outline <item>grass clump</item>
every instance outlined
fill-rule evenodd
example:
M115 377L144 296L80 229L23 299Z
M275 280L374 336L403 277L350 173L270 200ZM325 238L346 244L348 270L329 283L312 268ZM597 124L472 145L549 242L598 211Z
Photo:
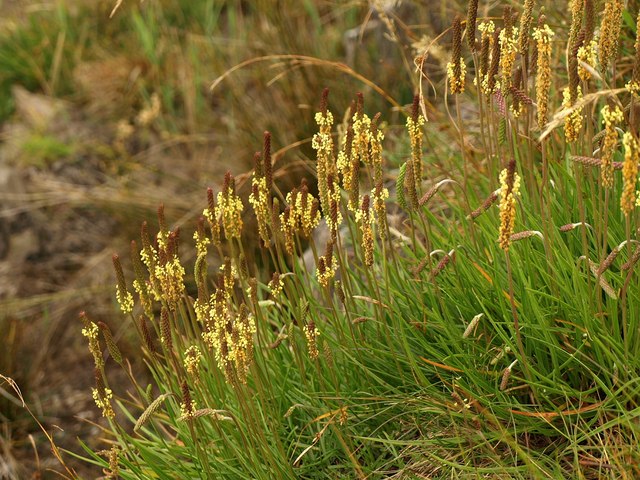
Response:
M94 396L107 421L103 432L112 449L100 453L87 448L88 460L104 467L112 478L385 478L493 476L499 478L631 478L638 475L640 312L639 290L637 94L631 74L612 48L604 63L576 61L581 47L590 48L593 18L583 18L577 1L571 4L572 22L567 31L551 25L529 1L526 21L517 22L511 7L495 25L480 17L481 46L470 53L463 51L461 18L455 19L451 68L454 141L439 141L424 117L420 95L406 113L409 142L397 141L389 152L380 115L368 116L363 95L358 95L342 124L336 125L326 89L315 119L319 130L315 136L317 195L305 180L285 196L274 187L271 136L266 134L261 152L256 153L249 206L237 193L235 176L228 172L218 194L210 189L194 234L195 251L184 252L178 228L170 230L161 207L155 232L143 224L140 247L132 242L133 282L127 280L116 256L117 298L131 328L135 328L152 381L146 386L133 376L127 393L111 391L103 349L131 375L110 333L83 314L84 331L96 364ZM249 217L255 217L259 245L252 249L242 233ZM478 126L464 120L462 105L478 113Z

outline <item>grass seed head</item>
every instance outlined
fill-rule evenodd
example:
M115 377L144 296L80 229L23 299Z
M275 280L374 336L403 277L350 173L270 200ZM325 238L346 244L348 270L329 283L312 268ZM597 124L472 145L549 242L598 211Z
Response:
M511 236L513 233L515 225L516 207L516 198L519 194L520 182L520 178L516 170L515 160L511 160L506 168L502 170L499 178L501 187L500 190L500 222L499 243L501 248L507 253L511 243Z
M467 39L469 47L472 52L475 52L476 44L476 28L477 20L478 4L478 0L470 0L468 6L466 28Z
M519 36L518 42L520 55L526 56L528 52L530 31L533 21L533 9L535 1L533 0L525 0L524 4L523 13L520 19Z
M181 397L182 401L180 405L181 417L188 420L193 419L196 411L196 405L192 398L189 387L186 381L182 381L181 386Z
M452 25L452 56L451 60L447 65L447 73L450 91L451 94L459 94L464 92L465 85L466 67L463 57L461 55L461 39L462 33L461 20L459 16L456 16Z
M636 206L636 187L638 179L638 164L640 161L640 147L636 138L631 132L625 132L623 136L623 145L625 150L625 154L622 172L623 180L623 187L620 204L622 212L628 217L634 210Z
M304 333L306 338L309 356L313 360L317 360L319 353L317 345L317 338L319 334L314 321L310 320L308 324L304 328Z
M577 96L576 101L572 100L569 86L563 90L563 101L562 105L564 109L569 109L570 113L565 117L564 124L564 128L565 138L568 143L573 143L577 141L583 124L582 106L577 107L575 106L576 102L582 99L582 93L581 88L578 84L577 89Z
M624 4L623 0L607 0L605 4L600 30L599 45L599 59L600 67L604 72L608 67L613 60L614 62L617 55Z
M235 193L235 181L230 172L226 172L225 178L222 191L217 194L217 203L215 213L215 217L221 220L222 226L227 239L240 239L242 231L243 225L242 215L244 208L242 201Z
M609 189L613 187L613 170L614 172L613 161L614 156L618 143L618 134L616 128L618 124L622 123L623 119L623 114L619 107L612 108L605 104L601 111L602 121L605 126L605 134L602 142L601 155L601 182L603 187Z
M551 43L554 33L546 23L534 29L533 37L536 41L537 56L536 69L536 92L537 114L537 124L539 129L542 130L547 122L549 105L549 96L551 84Z

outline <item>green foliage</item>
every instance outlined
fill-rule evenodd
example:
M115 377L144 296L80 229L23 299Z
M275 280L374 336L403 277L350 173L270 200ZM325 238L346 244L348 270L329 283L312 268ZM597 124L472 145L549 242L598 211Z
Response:
M15 26L0 37L0 97L6 100L0 103L0 121L6 119L14 110L11 92L11 85L19 84L30 90L40 90L52 95L61 95L70 94L72 87L71 75L76 59L74 53L83 48L80 31L70 18L66 9L61 7L52 12L27 15L26 23Z
M44 167L59 159L68 157L72 154L74 150L73 146L63 142L50 135L34 134L28 136L21 145L22 153L22 159L24 164L40 167Z
M482 117L480 126L472 130L462 117L460 95L456 96L455 139L447 142L435 136L431 124L409 131L413 157L423 158L422 135L433 147L425 159L427 178L412 179L414 164L403 162L395 196L401 205L387 201L383 168L396 151L383 152L378 118L369 119L361 97L336 134L325 91L312 144L317 153L316 171L327 240L310 233L317 225L317 204L305 183L285 196L272 187L271 136L267 136L252 179L252 214L244 210L230 173L217 197L210 191L196 232L193 275L185 277L186 255L160 209L157 235L152 243L144 225L140 250L133 250L134 289L118 274L118 301L139 335L141 350L154 382L144 389L133 376L127 393L109 391L110 363L104 368L100 344L87 318L84 331L96 363L96 398L108 421L106 432L113 446L108 456L85 447L89 460L123 479L162 478L471 478L484 475L499 478L616 478L637 475L640 401L640 280L638 276L638 208L622 213L620 196L624 185L637 187L637 174L627 173L639 162L626 138L623 174L615 173L613 188L605 188L600 181L601 158L591 157L603 120L595 112L607 102L632 106L635 98L622 88L629 76L603 71L611 91L593 79L581 83L588 108L570 104L581 120L575 142L559 130L564 122L554 118L544 134L531 130L535 116L533 77L525 78L523 90L466 98ZM254 215L269 238L254 249L237 231ZM619 128L631 132L634 119L628 113ZM137 293L136 309L131 311L127 288ZM354 194L349 175L357 175L360 195ZM614 159L622 160L622 151L614 138ZM473 155L467 145L482 145L482 155ZM554 89L566 84L566 76L555 76ZM516 98L524 107L515 116L512 111Z

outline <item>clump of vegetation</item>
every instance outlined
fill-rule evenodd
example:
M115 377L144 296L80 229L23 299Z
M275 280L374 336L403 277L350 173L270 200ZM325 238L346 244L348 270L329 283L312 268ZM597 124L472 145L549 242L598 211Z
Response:
M228 172L219 193L210 188L194 236L193 267L189 266L178 228L171 230L160 207L156 234L144 223L140 245L131 242L131 261L135 278L127 282L118 256L114 256L118 303L140 339L140 349L153 379L147 386L132 377L128 392L112 392L103 350L131 375L108 326L81 315L95 365L96 386L93 395L107 422L103 431L110 448L100 453L87 448L88 460L102 466L110 478L380 478L496 476L514 478L617 478L638 476L640 329L638 191L637 85L640 80L640 42L636 40L633 70L618 58L624 9L618 0L606 1L598 37L593 2L572 0L568 40L527 0L520 16L509 6L500 21L477 17L478 3L471 1L467 23L455 19L448 84L456 109L451 117L457 142L436 146L447 158L448 177L432 178L435 151L425 151L424 141L432 134L419 94L405 114L409 142L397 142L387 152L381 115L368 115L363 95L358 95L342 124L335 121L325 89L315 121L317 196L305 180L285 196L274 187L271 136L266 133L262 151L256 154L249 205L237 195L234 176ZM480 126L471 129L462 112L463 95L474 95ZM254 250L242 235L248 215L254 216L259 244ZM464 25L471 49L465 52L462 41Z

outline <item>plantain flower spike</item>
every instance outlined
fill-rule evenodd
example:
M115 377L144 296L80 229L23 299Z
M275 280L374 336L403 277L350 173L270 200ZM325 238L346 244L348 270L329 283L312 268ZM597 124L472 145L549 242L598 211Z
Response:
M507 253L511 243L511 236L513 233L515 225L516 207L516 198L519 194L520 188L520 177L516 171L515 161L511 160L508 165L500 174L500 202L499 206L500 212L500 220L499 243L501 248Z

